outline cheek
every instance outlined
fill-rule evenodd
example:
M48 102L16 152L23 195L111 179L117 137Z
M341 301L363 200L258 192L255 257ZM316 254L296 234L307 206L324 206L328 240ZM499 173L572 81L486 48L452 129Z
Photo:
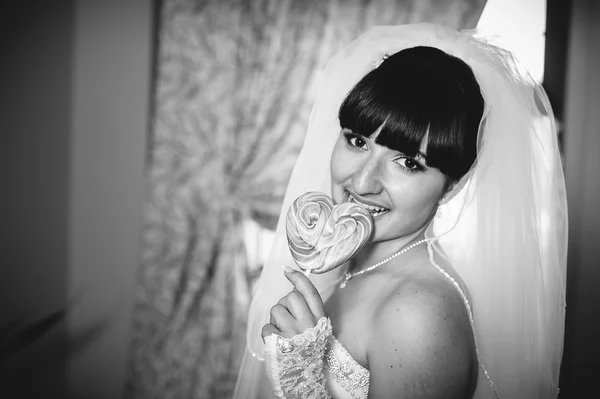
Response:
M441 198L443 193L443 184L436 184L424 188L420 199L421 203L426 204L430 208L435 207Z
M333 184L339 183L344 180L345 177L348 173L347 162L344 162L344 158L343 153L340 148L340 140L338 139L335 146L331 156L330 165L331 180Z
M430 179L432 180L417 182L417 181L409 187L403 187L399 193L399 198L403 198L403 208L408 212L418 217L425 215L430 215L437 204L443 193L443 183L438 182L438 179Z

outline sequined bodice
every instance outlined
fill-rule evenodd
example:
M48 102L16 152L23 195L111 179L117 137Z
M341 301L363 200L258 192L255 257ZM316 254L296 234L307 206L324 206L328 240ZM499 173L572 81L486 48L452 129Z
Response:
M326 351L326 360L325 373L327 384L327 389L331 396L336 399L357 398L366 399L368 395L370 374L368 370L355 361L349 353L335 337L331 335L328 340Z

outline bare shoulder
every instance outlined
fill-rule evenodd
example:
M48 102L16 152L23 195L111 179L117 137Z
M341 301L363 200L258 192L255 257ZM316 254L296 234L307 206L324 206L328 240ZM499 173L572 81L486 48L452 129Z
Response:
M464 398L470 396L473 382L476 377L476 358L474 354L474 344L467 312L459 295L453 287L442 279L428 277L411 279L401 283L381 304L378 310L373 316L367 350L369 367L371 374L371 390L374 398L384 397L445 398Z

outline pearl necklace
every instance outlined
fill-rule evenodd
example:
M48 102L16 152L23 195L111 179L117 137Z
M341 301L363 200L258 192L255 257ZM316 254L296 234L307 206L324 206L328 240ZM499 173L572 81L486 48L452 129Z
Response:
M344 289L349 281L353 278L373 270L379 267L397 257L407 252L413 248L427 241L426 239L422 239L410 245L405 247L387 258L369 267L357 272L353 273L348 273L350 272L345 273L344 279L340 285L340 289Z

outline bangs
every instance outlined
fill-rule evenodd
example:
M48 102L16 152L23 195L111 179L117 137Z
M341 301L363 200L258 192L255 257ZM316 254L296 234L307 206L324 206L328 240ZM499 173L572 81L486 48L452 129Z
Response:
M423 139L427 137L426 156L427 165L438 169L453 180L459 180L468 170L476 158L476 138L483 110L483 102L478 85L469 67L461 60L434 48L418 47L404 50L389 57L378 67L365 76L350 92L340 107L339 118L341 127L369 138L381 127L376 143L414 158L419 152Z

